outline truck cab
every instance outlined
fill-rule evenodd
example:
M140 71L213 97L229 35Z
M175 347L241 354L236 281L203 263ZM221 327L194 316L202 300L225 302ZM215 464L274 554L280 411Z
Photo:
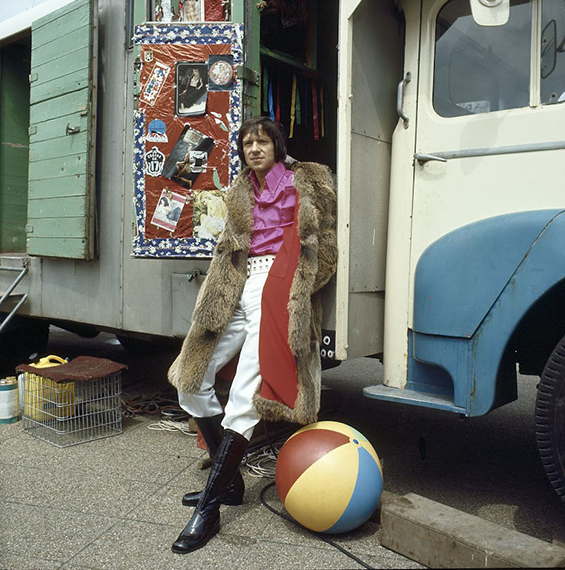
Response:
M337 358L356 353L351 338L357 334L367 340L366 315L372 314L374 350L384 361L384 384L365 388L367 397L451 411L468 417L481 415L517 398L517 370L542 377L536 408L536 432L542 459L558 495L565 496L564 416L565 374L562 357L565 340L565 258L562 246L565 236L564 200L560 182L565 151L562 128L565 118L565 59L562 55L565 33L564 4L548 0L506 2L427 0L394 4L404 18L390 19L387 26L404 36L402 74L397 86L396 109L388 108L376 88L365 90L361 76L378 61L369 51L383 52L390 44L381 35L364 32L369 3L341 4L340 79L350 69L351 79L344 82L339 98L338 133L347 133L339 142L338 175L351 195L340 194L338 208L342 250L349 239L348 269L338 274ZM386 187L374 202L373 225L356 216L364 207L354 205L361 184L379 192L381 184ZM390 137L376 137L367 131L373 124L364 106L373 104L377 115L398 117ZM371 291L359 283L368 258L384 265ZM379 148L385 167L362 156L371 143ZM359 239L375 253L355 257L353 241ZM374 301L373 313L362 309L355 318L355 303L369 304ZM387 238L374 238L383 232L375 212L383 215ZM372 167L369 180L356 180ZM340 314L346 290L349 304ZM380 301L384 317L375 309Z

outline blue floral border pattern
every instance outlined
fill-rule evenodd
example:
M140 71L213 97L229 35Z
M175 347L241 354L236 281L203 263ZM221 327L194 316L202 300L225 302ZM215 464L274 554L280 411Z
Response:
M134 111L134 209L135 223L132 247L132 257L171 258L211 258L216 244L216 240L193 238L169 238L145 239L144 232L146 217L145 172L145 113L141 111ZM234 65L243 64L243 51L242 47L243 25L230 23L163 25L144 25L135 27L134 43L139 44L230 44ZM229 130L230 144L229 185L233 182L239 171L240 164L237 152L237 135L242 116L242 91L241 82L236 82L230 93L230 105Z

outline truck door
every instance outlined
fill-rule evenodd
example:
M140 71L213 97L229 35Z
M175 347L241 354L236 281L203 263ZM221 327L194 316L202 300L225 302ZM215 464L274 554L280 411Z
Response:
M416 152L414 158L414 184L410 270L412 287L416 264L424 249L443 235L468 223L502 214L558 207L562 206L562 165L565 158L565 145L562 126L565 115L565 56L562 49L565 32L565 8L561 0L511 0L507 24L496 26L480 26L473 20L469 0L423 0L417 111Z

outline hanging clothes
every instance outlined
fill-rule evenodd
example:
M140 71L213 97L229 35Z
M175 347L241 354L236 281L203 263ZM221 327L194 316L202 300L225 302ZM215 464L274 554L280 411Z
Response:
M316 80L312 80L312 99L313 117L312 115L313 124L314 140L319 140L320 136L319 132L318 113L318 106L317 87Z
M290 127L289 138L293 138L294 132L294 127L296 115L296 102L297 82L297 78L294 72L292 80L291 100L290 111Z

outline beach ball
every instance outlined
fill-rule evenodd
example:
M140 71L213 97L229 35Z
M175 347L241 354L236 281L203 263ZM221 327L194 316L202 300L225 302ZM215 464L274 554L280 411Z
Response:
M314 531L331 534L347 532L356 528L368 520L378 505L383 487L382 468L377 454L370 442L360 432L345 424L333 421L321 421L304 427L297 431L284 443L278 455L275 473L275 480L278 494L287 512L300 524Z

